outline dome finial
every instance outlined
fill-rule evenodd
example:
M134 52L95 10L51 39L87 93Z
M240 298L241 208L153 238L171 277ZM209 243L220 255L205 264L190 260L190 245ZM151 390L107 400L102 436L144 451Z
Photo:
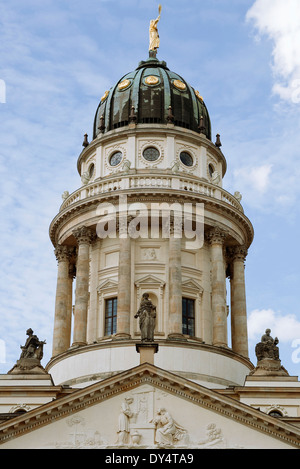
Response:
M149 56L152 57L156 57L157 51L158 47L159 49L160 42L157 25L160 19L161 14L161 10L162 8L160 4L158 8L159 14L159 16L154 20L150 20L149 37Z

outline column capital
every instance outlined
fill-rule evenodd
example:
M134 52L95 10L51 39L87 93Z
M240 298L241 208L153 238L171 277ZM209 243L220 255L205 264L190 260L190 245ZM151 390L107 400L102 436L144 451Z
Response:
M131 215L123 214L119 214L118 218L116 221L116 230L122 238L125 238L130 237L130 222L135 218Z
M227 236L227 232L219 227L217 226L211 229L210 229L206 236L207 239L210 244L223 244Z
M180 238L182 237L183 229L183 224L182 217L177 217L173 215L171 215L170 220L170 234Z
M228 255L229 257L232 261L239 260L244 262L247 256L248 252L248 250L246 246L244 245L236 245L238 246L233 246L228 248Z
M57 245L54 251L56 258L58 262L65 261L69 261L72 256L73 256L74 252L74 247L70 246L61 245Z
M79 244L91 244L91 242L95 239L96 235L95 234L91 229L86 227L87 226L83 226L81 227L76 229L72 232L78 243Z

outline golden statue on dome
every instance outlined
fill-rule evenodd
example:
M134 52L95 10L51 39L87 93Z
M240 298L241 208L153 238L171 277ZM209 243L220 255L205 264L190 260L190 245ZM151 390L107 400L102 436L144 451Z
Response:
M160 19L161 14L161 10L162 8L160 4L158 8L159 14L159 16L154 20L150 20L149 37L150 41L149 42L149 51L154 51L156 54L158 47L159 49L160 42L157 25Z

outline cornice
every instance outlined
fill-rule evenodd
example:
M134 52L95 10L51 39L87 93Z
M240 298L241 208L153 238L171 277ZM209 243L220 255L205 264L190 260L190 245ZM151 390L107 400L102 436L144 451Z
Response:
M228 358L239 362L249 368L249 372L255 368L251 361L248 358L238 354L231 349L226 347L221 347L215 346L194 340L190 339L182 341L178 339L174 341L169 339L157 339L156 342L161 346L165 346L179 348L184 348L195 349L214 354L222 355ZM136 345L136 339L119 340L113 339L99 341L99 342L77 347L72 347L66 351L54 357L52 357L45 367L45 368L49 374L53 366L69 357L103 348L118 347L131 347Z
M147 384L204 408L236 422L245 425L294 447L300 448L300 429L272 417L245 404L236 401L226 396L221 396L214 391L206 388L147 363L77 391L70 395L44 405L12 420L0 425L0 444L21 436L57 420L84 409L107 400L122 393L127 392L139 386Z
M156 133L165 136L170 136L187 139L193 144L203 146L211 151L218 161L222 163L223 172L222 173L222 178L226 174L227 166L226 158L220 149L211 141L202 134L200 134L194 131L173 125L149 124L138 124L134 126L128 126L112 130L104 134L101 134L89 143L89 145L82 150L77 161L77 169L80 176L81 174L81 165L82 161L87 159L97 148L100 145L111 143L115 141L133 136L149 137L150 134Z
M222 214L227 218L241 225L246 236L245 244L247 248L251 245L254 235L253 227L250 221L245 214L231 205L218 199L198 193L185 192L178 190L168 190L160 189L156 191L150 188L139 189L138 194L136 189L132 189L120 190L116 192L97 195L86 198L70 205L57 214L52 221L49 230L50 239L55 247L58 240L57 241L56 233L59 227L67 220L96 207L101 202L118 203L119 196L126 195L129 203L135 202L148 203L156 202L181 203L202 203L215 213ZM88 225L92 222L87 220L84 224ZM232 230L232 234L234 238L234 231Z

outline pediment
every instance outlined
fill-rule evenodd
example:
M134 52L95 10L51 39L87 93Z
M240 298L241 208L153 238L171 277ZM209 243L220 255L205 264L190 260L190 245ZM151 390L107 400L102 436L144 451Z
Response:
M112 279L107 279L102 282L102 284L101 282L97 288L97 291L100 292L105 290L116 289L118 285L118 282Z
M138 287L143 286L147 286L151 285L159 287L163 287L165 285L165 281L163 280L162 279L150 274L151 275L147 275L139 279L135 282L135 285Z
M117 448L155 448L159 447L178 448L277 448L300 448L300 430L295 427L212 390L146 363L82 389L78 389L66 396L39 407L0 425L0 440L1 448ZM163 430L164 423L172 421L172 433L165 434Z
M203 293L203 288L199 283L192 279L189 279L182 282L182 288L186 290L192 290L201 294Z

